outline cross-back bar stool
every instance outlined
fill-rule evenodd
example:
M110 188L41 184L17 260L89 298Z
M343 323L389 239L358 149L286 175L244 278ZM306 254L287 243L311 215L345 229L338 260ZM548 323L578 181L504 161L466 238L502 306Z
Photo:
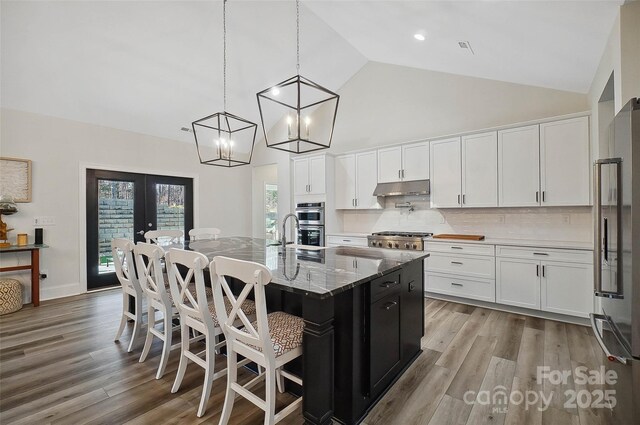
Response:
M180 315L181 337L181 356L176 378L170 392L174 393L179 390L189 361L196 363L205 370L205 376L202 394L197 413L198 418L203 416L210 394L213 381L227 374L227 368L215 372L215 352L225 345L225 341L217 342L218 336L222 335L213 303L207 299L207 289L205 285L203 272L209 262L206 256L198 252L175 249L170 249L165 256L169 277L169 282L173 299ZM199 352L192 352L188 336L190 328L204 336L205 349ZM253 317L255 313L255 303L247 299L242 306L244 313ZM195 282L195 294L188 289L192 282ZM250 360L245 360L238 363L236 367L246 365ZM228 300L220 299L224 305ZM180 272L180 266L187 272Z
M131 319L134 324L130 342L128 347L127 352L131 352L140 330L143 325L143 319L142 302L144 294L138 279L134 265L133 253L134 245L130 240L122 238L117 238L112 240L111 244L112 252L116 275L121 285L123 298L121 320L114 341L119 341L128 320ZM134 313L130 313L130 302L132 297L135 309Z
M271 280L272 276L269 270L261 264L224 257L215 257L210 265L210 271L216 311L227 342L227 363L228 376L224 406L219 424L228 425L236 394L243 396L265 412L265 425L273 425L281 420L297 408L302 401L301 396L276 414L275 410L276 394L276 381L282 376L302 386L302 379L284 370L282 366L302 355L302 344L304 325L303 319L280 311L267 314L265 294L265 287ZM238 354L265 368L265 372L243 386L237 382L237 358ZM257 320L253 321L242 311L241 306L252 291L254 292ZM226 279L227 275L246 283L240 294L235 297ZM262 399L249 390L256 380L265 378L265 399ZM232 307L229 311L223 302L223 295L228 299Z
M150 243L159 244L160 242L167 243L179 243L181 238L184 236L184 232L180 230L150 230L145 233L144 236L146 240L146 243Z
M189 230L189 237L191 241L198 240L214 240L218 238L221 233L221 230L217 228L196 228Z

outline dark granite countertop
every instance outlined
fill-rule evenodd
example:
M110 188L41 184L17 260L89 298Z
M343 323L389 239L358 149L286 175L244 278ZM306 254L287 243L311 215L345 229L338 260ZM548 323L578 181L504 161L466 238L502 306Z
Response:
M185 242L185 248L203 253L210 259L216 256L223 256L260 263L270 269L273 275L271 285L276 285L281 289L319 298L326 298L401 268L403 264L428 257L428 253L421 251L407 251L370 248L348 247L333 247L324 249L306 250L288 246L284 255L280 246L272 246L276 241L244 237L228 237L215 240Z

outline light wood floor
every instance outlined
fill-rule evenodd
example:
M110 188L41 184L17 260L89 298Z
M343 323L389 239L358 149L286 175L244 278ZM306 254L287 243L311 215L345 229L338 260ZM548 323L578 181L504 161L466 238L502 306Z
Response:
M215 381L205 417L197 418L195 414L201 391L204 372L196 365L190 364L181 389L177 394L171 394L170 389L177 367L178 353L173 351L164 378L154 379L161 347L156 341L146 362L138 363L141 346L131 354L126 352L130 330L126 330L119 344L112 340L118 324L121 296L118 289L41 303L39 308L26 307L18 312L0 317L0 423L41 424L103 424L218 423L226 379ZM535 380L537 366L549 365L553 369L572 369L582 364L594 369L603 361L598 347L588 328L435 300L426 300L426 335L423 341L423 353L364 420L367 425L417 424L440 425L513 424L586 425L599 423L598 412L589 410L566 411L560 397L553 399L551 408L544 412L511 405L506 412L493 411L492 406L470 405L463 402L465 392L504 386L507 392L512 389L553 391L563 396L565 387L538 387ZM262 412L245 400L239 399L236 403L231 423L236 424L262 424ZM284 424L303 423L300 411L288 416ZM293 398L289 394L280 394L278 405L288 404ZM239 374L245 382L254 375L243 369Z

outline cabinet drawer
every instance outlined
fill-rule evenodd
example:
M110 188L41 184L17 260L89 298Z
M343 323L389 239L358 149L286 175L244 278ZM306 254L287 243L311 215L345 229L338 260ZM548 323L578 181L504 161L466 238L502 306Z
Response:
M368 243L367 238L361 237L331 236L327 236L326 241L327 246L354 246L367 247Z
M425 291L430 292L437 293L491 302L495 302L495 280L471 279L460 278L454 276L429 273L425 273Z
M371 281L370 294L372 304L381 298L387 296L392 293L400 290L400 272L396 272L381 277Z
M495 278L495 257L474 256L462 255L452 255L437 253L430 253L430 256L424 262L426 271L431 272L461 275L476 278L491 279Z
M425 251L461 254L482 255L493 256L495 253L495 249L494 245L482 244L457 243L447 242L437 242L429 240L430 241L425 241Z
M593 259L593 252L585 250L557 249L553 249L543 248L539 249L527 247L501 246L496 246L496 256L500 257L526 259L533 259L543 261L558 261L580 263L592 263Z

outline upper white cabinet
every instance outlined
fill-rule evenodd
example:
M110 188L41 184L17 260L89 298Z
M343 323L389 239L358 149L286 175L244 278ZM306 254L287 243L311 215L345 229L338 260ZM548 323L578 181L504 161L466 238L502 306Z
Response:
M377 151L371 151L355 154L345 155L337 157L335 163L335 197L337 209L370 209L381 208L376 197L372 195L377 184Z
M497 207L497 132L485 133L441 140L431 142L430 160L431 164L431 208L478 207Z
M513 207L518 206L570 206L590 204L590 174L589 117L579 117L536 125L499 131L498 136L498 173L499 179L498 192L499 206Z
M499 206L511 207L516 206L537 206L540 202L540 178L539 155L539 125L530 126L498 131L498 192Z
M497 131L485 133L463 136L461 140L462 166L462 207L496 207L498 203Z
M326 193L326 167L324 154L317 156L295 159L293 167L294 169L294 195L321 194Z
M589 117L580 117L571 119L540 124L540 186L541 190L540 201L543 206L590 205L590 161L589 138Z
M430 201L432 208L449 208L461 206L461 190L462 182L461 161L460 138L456 137L454 138L432 141L430 145L431 189Z
M404 181L421 180L429 178L429 142L420 142L395 147L380 149L378 151L378 183Z

